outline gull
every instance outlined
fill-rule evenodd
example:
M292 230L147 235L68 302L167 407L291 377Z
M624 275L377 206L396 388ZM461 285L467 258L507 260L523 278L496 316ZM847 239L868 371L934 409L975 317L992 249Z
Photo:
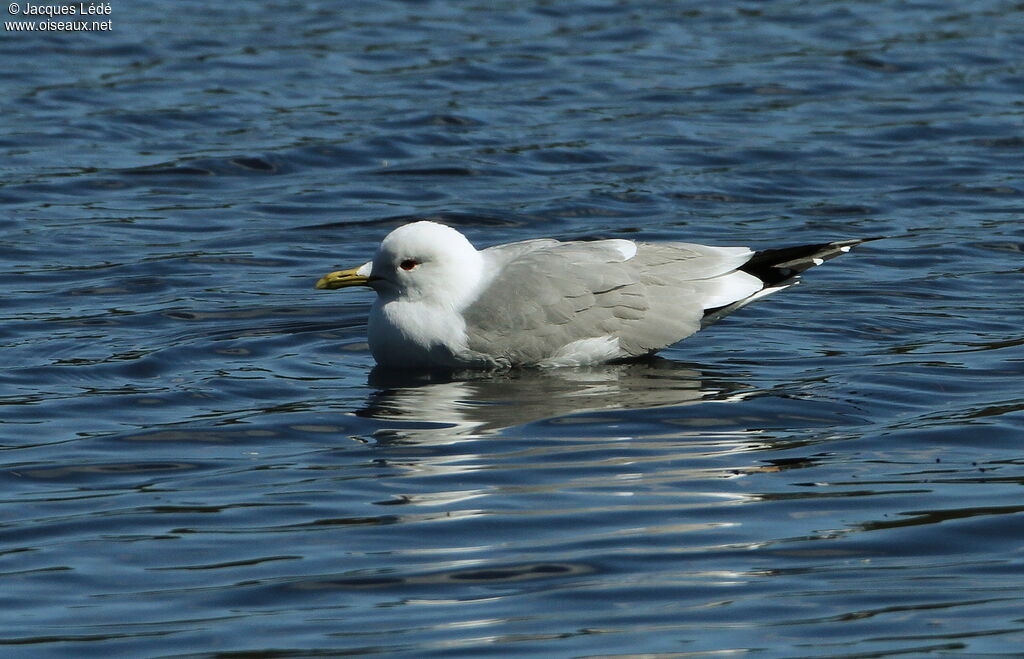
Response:
M464 235L449 226L426 220L399 226L384 238L371 261L352 269L330 272L316 283L317 290L367 286L377 293L368 317L368 342L373 357L382 368L414 370L506 369L516 367L581 366L640 358L676 343L751 302L797 283L800 273L873 238L756 251L743 247L719 247L681 242L650 243L621 239L587 241L529 240L476 249Z

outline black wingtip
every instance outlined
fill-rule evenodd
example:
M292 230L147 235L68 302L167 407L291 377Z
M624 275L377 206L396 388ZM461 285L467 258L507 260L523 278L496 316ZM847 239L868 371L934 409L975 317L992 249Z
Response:
M854 247L867 242L891 238L891 236L877 236L872 237L764 250L756 252L739 270L757 277L764 283L764 289L747 298L726 306L706 310L702 322L702 328L712 324L754 300L798 283L800 273L850 251Z
M767 286L775 286L791 280L801 273L826 261L848 252L854 247L867 242L889 238L887 236L872 237L837 241L824 243L763 250L756 252L750 260L739 269L760 278Z

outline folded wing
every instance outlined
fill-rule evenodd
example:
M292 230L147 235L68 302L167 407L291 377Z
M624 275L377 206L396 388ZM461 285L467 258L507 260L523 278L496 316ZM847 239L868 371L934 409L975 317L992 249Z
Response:
M493 277L478 299L464 311L469 348L509 364L542 363L568 344L589 339L616 339L620 358L640 356L670 345L699 330L706 310L723 307L752 296L763 288L761 279L738 269L753 257L751 250L740 247L713 247L684 243L646 244L623 240L568 242L545 240L502 245L483 251Z

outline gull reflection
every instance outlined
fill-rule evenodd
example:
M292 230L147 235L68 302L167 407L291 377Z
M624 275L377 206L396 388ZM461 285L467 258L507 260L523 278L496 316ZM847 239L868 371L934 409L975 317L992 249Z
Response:
M392 483L391 497L376 504L426 507L432 511L419 518L448 522L488 514L490 498L512 487L543 497L558 497L563 491L600 492L607 497L600 510L644 510L637 493L676 489L683 483L700 483L686 493L690 504L674 499L670 505L737 505L757 497L724 484L764 468L751 458L729 458L764 450L773 440L761 424L773 425L775 420L737 404L765 393L740 382L700 372L695 366L660 358L652 358L638 362L578 368L539 369L448 375L414 376L372 371L369 382L374 391L355 414L384 422L371 436L383 451L375 453L377 463L399 470L404 481ZM581 515L598 511L575 502L572 509ZM499 436L500 442L480 441Z
M730 400L743 397L736 382L715 382L691 366L657 357L637 362L574 368L516 370L497 373L466 373L447 376L397 374L392 371L373 370L368 383L376 390L357 414L378 419L431 424L423 428L403 428L401 435L425 440L431 434L433 442L490 436L509 428L543 420L572 423L574 415L606 411L627 411L689 405L707 400ZM580 423L600 423L589 416Z

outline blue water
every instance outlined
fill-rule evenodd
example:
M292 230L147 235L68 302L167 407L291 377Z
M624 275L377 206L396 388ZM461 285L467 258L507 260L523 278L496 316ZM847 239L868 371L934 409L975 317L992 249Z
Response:
M111 3L111 31L3 32L0 128L0 489L0 652L3 656L264 657L340 656L774 657L1017 656L1024 644L1024 311L1024 159L1024 16L1016 3L733 2L262 2ZM768 298L644 363L425 381L376 373L365 343L368 292L312 290L320 274L363 262L390 228L423 216L447 221L483 245L528 238L618 236L765 247L887 234L808 274L803 285Z

